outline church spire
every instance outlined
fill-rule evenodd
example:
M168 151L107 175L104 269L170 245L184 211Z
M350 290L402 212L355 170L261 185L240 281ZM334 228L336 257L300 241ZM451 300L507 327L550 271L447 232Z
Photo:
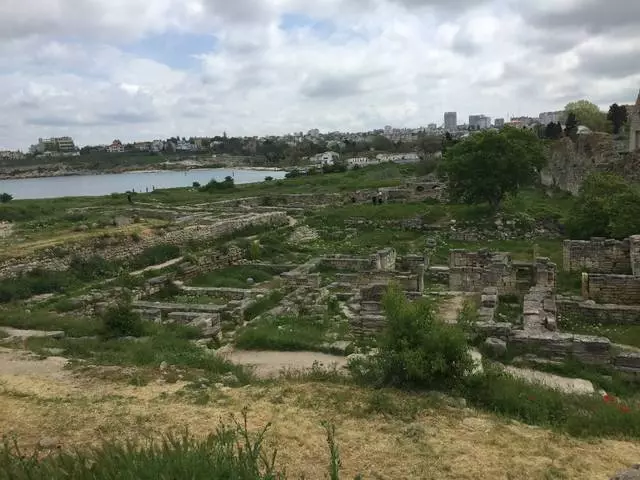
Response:
M636 102L636 106L640 106L640 92L639 90L638 96Z

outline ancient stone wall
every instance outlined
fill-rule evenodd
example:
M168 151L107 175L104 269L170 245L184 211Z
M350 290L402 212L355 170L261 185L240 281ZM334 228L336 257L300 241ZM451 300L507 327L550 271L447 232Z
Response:
M134 241L128 236L116 236L108 238L100 238L78 244L64 245L64 253L56 251L44 251L32 257L7 260L0 265L0 278L13 276L37 268L60 271L66 270L74 257L87 258L94 256L100 256L110 261L133 257L140 254L147 248L160 244L183 245L190 241L196 241L208 239L214 239L240 231L249 226L266 225L280 226L289 222L284 211L262 214L252 214L225 220L209 225L191 225L159 232L155 235L145 235L140 237L138 241Z
M498 253L494 253L484 250L476 252L471 252L464 250L451 250L449 257L449 287L451 291L474 292L480 292L486 287L496 287L500 295L517 293L517 270L513 265L509 255Z
M588 274L583 277L583 291L586 295L586 299L595 301L600 304L640 305L640 277L624 275Z
M562 328L562 322L570 319L585 325L599 324L608 325L640 325L640 305L627 305L597 304L592 301L586 301L579 297L565 297L557 296L557 303L560 328Z
M320 260L321 267L325 268L329 268L342 271L348 271L357 272L371 270L375 267L371 258L358 257L354 257L346 255L328 255L322 257Z
M628 239L621 241L611 239L597 238L593 238L589 241L573 240L565 240L563 244L563 270L573 272L585 271L596 273L629 274L632 270L630 256L630 243Z
M620 163L622 158L618 151L611 135L603 133L594 133L587 135L579 135L576 142L567 137L554 142L550 148L547 167L542 171L541 178L542 183L547 186L553 186L572 193L577 194L585 178L593 172L610 170Z

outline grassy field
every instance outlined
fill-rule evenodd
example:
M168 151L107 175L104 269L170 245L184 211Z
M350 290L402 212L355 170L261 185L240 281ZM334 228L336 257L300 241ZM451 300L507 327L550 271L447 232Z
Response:
M190 286L207 287L251 288L253 286L247 283L247 279L252 278L255 284L265 282L280 274L284 270L265 266L253 265L243 265L219 269L196 277L189 282Z
M334 353L334 349L329 345L337 340L343 340L349 337L349 329L346 322L338 322L333 320L328 316L317 320L305 317L287 316L279 316L275 317L265 316L240 330L235 338L235 344L237 348L248 350L296 351L316 351L330 353Z

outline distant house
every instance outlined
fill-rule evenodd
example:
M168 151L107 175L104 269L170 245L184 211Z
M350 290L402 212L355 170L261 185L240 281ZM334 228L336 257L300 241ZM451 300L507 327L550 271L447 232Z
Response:
M179 140L176 144L176 151L193 151L195 146L191 143L187 141L183 140Z
M115 139L112 144L108 146L107 147L106 149L108 153L122 153L125 151L124 146L120 141L120 140Z
M134 149L140 151L147 151L147 152L151 150L151 142L136 142L132 145Z
M333 165L341 156L337 153L332 151L328 151L321 154L316 155L311 158L311 162L316 164L325 165Z
M357 166L362 167L374 164L377 164L381 162L377 159L375 158L363 157L354 157L347 160L348 167L352 167Z
M150 147L150 151L156 153L161 152L164 148L164 142L161 140L155 140L151 143Z

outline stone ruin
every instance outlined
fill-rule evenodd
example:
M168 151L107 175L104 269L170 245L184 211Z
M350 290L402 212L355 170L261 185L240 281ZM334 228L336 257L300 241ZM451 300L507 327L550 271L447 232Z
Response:
M481 295L475 332L494 348L500 342L517 352L528 353L554 361L574 359L586 364L598 365L629 374L634 378L640 374L640 353L621 345L614 345L608 338L561 332L563 319L573 318L586 324L596 323L614 325L618 324L631 325L640 321L640 236L620 241L595 238L589 242L565 240L563 264L567 271L582 272L582 297L564 297L556 294L556 265L545 258L536 258L533 263L513 262L508 255L484 251L474 252L451 250L448 267L437 267L440 282L448 276L448 286L451 291L474 292ZM513 322L500 322L496 315L501 295L517 294L525 289L521 321ZM430 266L427 275L435 268Z

